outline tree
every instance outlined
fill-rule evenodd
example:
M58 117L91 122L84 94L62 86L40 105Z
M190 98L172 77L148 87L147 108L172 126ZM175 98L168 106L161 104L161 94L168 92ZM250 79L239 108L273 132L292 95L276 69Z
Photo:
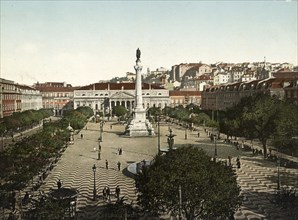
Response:
M120 106L115 106L113 109L114 114L118 117L124 116L127 112L127 110L124 106L118 105Z
M276 130L272 138L274 146L281 151L293 155L293 156L298 155L297 145L295 138L297 138L298 134L298 109L297 105L290 103L285 102L280 108L279 114L276 120L277 121L276 126Z
M258 138L262 144L264 153L264 157L267 157L267 141L276 130L276 119L278 118L278 114L280 105L280 103L277 97L270 96L270 94L258 94L252 98L252 102L247 105L244 109L241 119L242 119L241 128L245 137L252 138Z
M160 107L150 107L148 110L149 115L154 116L160 115L161 114L161 110Z
M76 111L81 113L88 118L89 118L94 115L94 113L92 109L90 107L86 106L80 106L82 107L78 107L76 110Z
M143 167L142 171L136 175L136 187L139 193L138 198L139 205L143 208L144 211L156 216L166 212L177 216L179 209L179 186L181 186L182 192L182 209L183 213L187 219L201 218L208 219L212 219L230 217L241 204L240 189L237 183L235 174L231 167L229 167L220 162L214 162L203 150L189 146L170 151L165 155L161 156L157 155L150 167Z
M229 135L240 136L244 137L248 139L259 139L262 144L264 153L264 157L267 157L267 143L268 139L272 138L273 134L277 132L277 126L280 122L282 117L281 113L284 103L275 96L270 96L270 94L265 94L261 93L253 96L243 98L237 105L232 108L227 110L226 114L226 118L222 121L221 126L221 131L226 133ZM285 122L288 120L284 119L282 120Z

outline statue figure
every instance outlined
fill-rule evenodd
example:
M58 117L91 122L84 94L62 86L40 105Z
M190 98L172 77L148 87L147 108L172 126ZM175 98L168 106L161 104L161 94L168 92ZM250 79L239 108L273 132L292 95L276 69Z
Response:
M141 50L140 52L139 47L136 52L137 61L138 59L139 61L141 54Z

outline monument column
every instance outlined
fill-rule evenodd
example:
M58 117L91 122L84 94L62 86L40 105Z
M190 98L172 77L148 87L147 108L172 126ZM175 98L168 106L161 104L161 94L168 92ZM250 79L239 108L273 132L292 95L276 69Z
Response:
M135 64L134 68L136 72L136 81L135 85L136 93L136 100L135 98L136 104L136 109L139 110L143 110L142 102L143 104L142 95L142 85L141 74L142 68L140 58L138 57L136 61L136 66Z
M142 78L141 73L142 69L140 57L141 53L139 49L137 49L136 56L137 57L136 64L134 67L136 74L135 91L134 114L132 119L128 124L126 128L126 134L130 136L146 136L153 135L155 134L151 124L146 118L146 111L143 106L142 89Z
M142 55L138 47L136 54L137 60L136 59L136 64L134 67L134 68L136 72L135 93L136 92L135 100L134 117L135 120L141 122L139 121L145 122L146 118L146 114L145 110L143 106L142 91L142 78L141 73L142 69L140 57Z

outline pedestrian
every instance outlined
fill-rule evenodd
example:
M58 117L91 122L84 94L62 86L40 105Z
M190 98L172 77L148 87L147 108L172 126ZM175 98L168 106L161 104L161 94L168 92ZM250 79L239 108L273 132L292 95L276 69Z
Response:
M98 150L101 151L101 144L99 142L99 145Z
M112 123L110 126L110 129L112 129Z
M231 156L228 156L228 166L232 166L231 160Z
M106 187L104 187L102 192L103 196L103 200L106 200L107 198L107 194Z
M108 187L107 186L106 191L107 198L110 202L110 188Z
M24 206L28 204L30 197L29 193L27 192L26 192L22 200L22 205Z
M81 136L81 139L83 139L83 134L79 135Z
M117 165L118 167L118 171L120 171L121 165L122 164L118 161Z
M117 200L119 200L120 192L120 188L118 184L117 187L115 189L115 193Z
M106 165L106 169L108 169L108 163L107 159L105 163Z
M200 137L200 133L198 131L198 139Z
M240 168L241 166L239 155L236 160L237 168Z
M57 186L59 190L62 186L62 183L60 179L57 181Z
M12 211L15 211L16 199L16 193L14 192L13 191L11 201Z
M119 155L122 155L122 148L120 146L119 151Z

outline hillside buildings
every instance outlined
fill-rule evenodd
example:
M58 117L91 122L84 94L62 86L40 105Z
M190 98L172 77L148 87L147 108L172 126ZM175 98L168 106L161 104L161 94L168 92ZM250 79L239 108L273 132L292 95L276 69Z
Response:
M148 68L146 73L143 76L143 82L142 86L143 92L144 108L147 109L154 106L163 108L166 106L174 107L180 105L186 106L191 103L202 107L202 109L223 110L239 102L242 97L259 92L270 92L298 104L297 90L298 68L291 64L287 63L270 63L265 60L261 62L226 63L220 62L214 64L194 63L183 63L172 66L170 71L162 67L152 71ZM117 105L123 105L130 111L133 109L135 97L135 73L127 72L125 77L118 77L114 78L113 82L102 81L86 86L78 87L74 87L64 82L55 82L35 83L33 86L21 85L10 80L0 78L1 87L0 92L0 118L5 117L17 112L33 109L48 108L53 109L56 115L62 115L64 110L71 109L75 109L80 106L90 106L95 112L102 111L106 114L111 113L111 109Z
M297 86L298 78L298 72L292 72L292 78L270 78L262 80L257 80L227 84L219 85L212 86L204 89L202 93L202 109L209 110L224 110L237 104L244 97L251 96L257 93L267 93L271 95L275 95L281 99L286 99L298 104L298 95L297 97L298 90Z

